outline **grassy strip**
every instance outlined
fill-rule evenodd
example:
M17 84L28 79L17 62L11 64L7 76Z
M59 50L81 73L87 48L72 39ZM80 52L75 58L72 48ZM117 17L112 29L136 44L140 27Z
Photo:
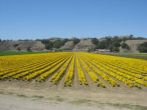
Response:
M0 51L0 56L5 56L14 55L18 55L29 54L33 54L44 53L48 53L46 52L25 52L19 51L21 52L17 51Z
M108 55L121 57L131 58L142 59L147 60L147 53L97 53L100 54Z
M116 56L126 57L130 58L134 58L143 59L147 60L147 54L145 53L139 53L135 54L123 53L118 53L120 54L116 54Z

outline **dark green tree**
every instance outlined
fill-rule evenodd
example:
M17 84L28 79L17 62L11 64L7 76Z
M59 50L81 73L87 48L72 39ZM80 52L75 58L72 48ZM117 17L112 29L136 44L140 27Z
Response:
M51 41L47 41L49 42L45 44L45 48L48 50L51 50L53 46L53 43Z
M112 51L115 52L119 52L119 47L112 47Z
M145 43L140 44L138 47L139 52L143 52L146 53L147 51L147 42L143 42Z
M80 42L80 39L76 38L72 38L71 40L73 41L74 45L75 45Z
M129 50L129 48L128 43L127 45L124 41L121 45L122 49L125 49Z
M50 40L46 39L44 39L40 41L46 46L44 47L48 50L51 50L53 46L53 44Z
M93 44L98 45L99 41L97 38L92 38L92 42Z
M112 41L112 46L115 47L120 47L120 42L115 42L117 41L113 42Z
M108 45L106 41L103 41L99 42L99 43L96 48L103 49L107 49Z
M33 51L31 49L31 47L27 47L27 51L29 52Z
M54 49L55 48L59 48L64 45L67 41L67 39L63 40L57 39L59 40L54 41L53 44Z

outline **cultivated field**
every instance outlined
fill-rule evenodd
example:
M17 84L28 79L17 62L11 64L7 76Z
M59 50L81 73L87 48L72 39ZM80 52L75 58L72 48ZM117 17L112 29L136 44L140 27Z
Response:
M0 59L0 109L5 110L54 110L64 110L68 109L75 110L136 110L147 110L147 94L146 90L147 82L147 61L140 59L127 58L116 56L97 54L88 53L80 52L55 52L53 53L31 54L7 56L1 56Z
M93 54L81 52L58 52L56 53L35 54L29 55L24 55L6 56L0 57L0 80L4 81L7 80L18 80L32 82L32 81L39 82L48 82L50 86L51 85L55 85L65 87L69 86L69 87L82 85L79 87L86 87L84 86L93 87L100 87L104 88L119 87L126 87L130 88L133 87L142 88L147 86L147 61L138 59L127 58L105 55Z

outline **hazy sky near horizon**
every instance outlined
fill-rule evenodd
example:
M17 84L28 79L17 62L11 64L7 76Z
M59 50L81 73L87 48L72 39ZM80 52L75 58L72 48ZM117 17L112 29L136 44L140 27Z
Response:
M107 35L127 35L132 34L136 36L142 36L147 37L147 0L0 0L0 39L34 39L38 38L61 37L101 37Z

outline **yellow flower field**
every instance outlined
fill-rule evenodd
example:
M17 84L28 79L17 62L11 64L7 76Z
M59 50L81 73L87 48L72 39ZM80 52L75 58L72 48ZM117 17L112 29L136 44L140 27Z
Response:
M77 79L77 83L82 86L90 86L90 84L92 84L98 87L106 88L109 87L118 87L125 86L130 88L133 87L141 88L147 86L147 61L145 60L129 58L120 57L107 55L97 54L88 53L84 52L58 52L54 53L49 53L39 54L25 55L3 56L0 57L0 80L4 81L7 80L12 80L33 81L40 82L40 83L48 81L54 85L58 85L62 79L64 83L64 87L73 86L75 82L74 83L76 77Z

